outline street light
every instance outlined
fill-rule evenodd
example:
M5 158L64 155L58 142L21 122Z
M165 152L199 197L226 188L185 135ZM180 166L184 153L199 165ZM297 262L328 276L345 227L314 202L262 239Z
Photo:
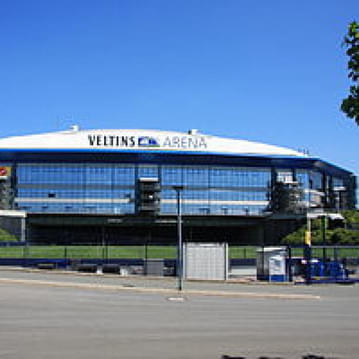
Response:
M177 267L178 287L178 291L182 291L183 285L183 260L182 239L182 228L181 207L181 191L182 193L184 187L179 185L177 186L173 186L172 188L176 191L177 201L177 237L178 241L177 254Z
M304 257L306 264L305 277L305 281L307 285L311 284L311 220L309 212L307 211L306 217L307 223L307 227L305 233Z

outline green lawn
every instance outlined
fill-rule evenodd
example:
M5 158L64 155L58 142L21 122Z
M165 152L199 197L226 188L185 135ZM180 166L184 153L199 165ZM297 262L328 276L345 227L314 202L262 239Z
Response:
M17 240L18 239L14 236L10 234L5 230L1 228L0 229L0 242L16 242Z
M359 256L359 248L340 248L337 250L337 254L339 258L345 258L343 257L354 258L358 258ZM319 248L312 248L311 255L312 257L317 258L322 258L323 256L323 249ZM296 248L292 249L292 257L303 257L303 249L301 248ZM335 257L335 253L334 248L327 248L325 252L327 258L333 258Z
M236 258L251 259L256 258L256 252L258 247L248 246L230 246L229 249L229 258Z
M23 258L24 256L24 251L23 247L0 247L0 258Z
M147 258L163 258L174 259L177 255L177 250L176 246L144 246L77 246L57 246L39 246L17 247L0 247L0 258L47 258L58 259L62 258L79 259L104 258ZM256 252L258 247L248 246L231 246L229 249L229 256L231 259L238 258L244 258L251 259L256 258ZM354 249L350 248L342 248L338 250L338 258L346 257L351 258L355 258L359 257L359 248ZM323 250L318 248L312 248L312 257L322 258L323 254ZM292 251L292 257L303 257L303 248L294 248ZM330 258L334 258L334 249L330 248L326 250L326 256Z
M102 258L146 258L146 250L145 246L74 246L30 246L28 247L0 247L0 258L50 258L54 259L61 258L81 259ZM176 247L172 246L147 246L147 258L176 258Z

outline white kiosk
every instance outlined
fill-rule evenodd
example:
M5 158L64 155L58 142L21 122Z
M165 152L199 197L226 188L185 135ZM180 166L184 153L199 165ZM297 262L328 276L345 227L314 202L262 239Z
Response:
M257 280L263 280L277 282L282 282L287 280L286 262L287 256L286 247L264 247L257 250Z
M228 247L227 243L184 243L184 279L210 280L228 280Z

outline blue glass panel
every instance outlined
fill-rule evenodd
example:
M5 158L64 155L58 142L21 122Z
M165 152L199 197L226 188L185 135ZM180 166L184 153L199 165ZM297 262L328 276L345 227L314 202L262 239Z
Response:
M161 171L161 180L162 186L168 186L181 185L183 184L182 173L182 169L181 167L167 166L162 166Z
M158 166L150 165L144 166L146 165L142 165L138 166L138 178L158 178L159 176L159 170Z
M183 167L183 185L186 186L209 187L209 172L208 168L204 167Z
M114 166L113 170L114 176L113 180L115 185L130 185L134 186L135 184L135 167L133 166L128 166L122 165L124 166Z
M85 170L85 180L86 184L109 184L109 186L112 182L112 169L110 166L102 165L86 165Z

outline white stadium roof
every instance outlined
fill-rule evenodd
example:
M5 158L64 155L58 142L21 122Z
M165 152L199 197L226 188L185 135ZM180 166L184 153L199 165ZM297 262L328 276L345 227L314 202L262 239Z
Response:
M192 130L187 133L166 131L139 129L112 129L80 130L77 126L73 126L70 130L66 131L11 137L0 139L0 150L42 150L91 151L95 150L118 151L142 151L165 152L186 152L216 154L241 155L281 156L302 157L308 157L304 154L294 150L282 147L244 140L231 139L201 134L196 130Z

